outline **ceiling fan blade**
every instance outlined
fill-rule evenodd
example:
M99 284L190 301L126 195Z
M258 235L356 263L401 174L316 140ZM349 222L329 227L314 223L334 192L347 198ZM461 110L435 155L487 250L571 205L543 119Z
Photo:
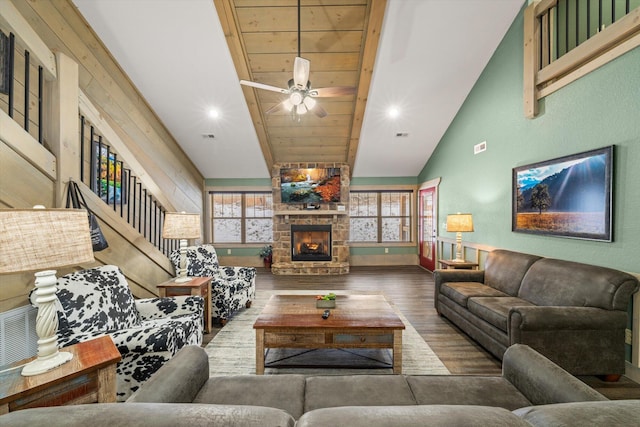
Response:
M320 106L321 105L316 104L312 110L311 110L317 117L322 118L326 117L328 115L327 111Z
M240 84L247 86L255 87L255 88L267 90L285 94L289 92L288 89L284 89L269 85L250 81L244 80L240 80Z
M264 113L267 114L267 115L276 113L285 109L284 107L284 103L282 102L280 102L266 110Z
M296 57L294 64L293 78L295 85L299 88L305 88L309 79L310 61L306 59L300 57Z
M309 95L316 97L332 97L345 96L352 95L356 93L356 87L338 86L340 87L335 87L315 88L310 91Z

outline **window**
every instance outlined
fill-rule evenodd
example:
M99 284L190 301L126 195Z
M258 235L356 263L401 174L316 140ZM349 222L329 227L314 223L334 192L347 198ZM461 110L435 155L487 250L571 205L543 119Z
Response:
M211 202L213 243L267 243L273 241L273 215L272 192L211 192Z
M370 191L368 192L350 192L350 242L373 242L377 243L394 242L411 242L411 211L413 191Z

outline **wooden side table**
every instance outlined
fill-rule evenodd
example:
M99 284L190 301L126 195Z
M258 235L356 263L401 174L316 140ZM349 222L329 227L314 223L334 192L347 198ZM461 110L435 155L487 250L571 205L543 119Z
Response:
M472 262L467 261L457 262L453 260L440 260L438 261L444 269L476 269L479 265L478 263Z
M21 376L22 365L36 358L26 359L1 368L0 377L0 415L17 410L36 407L68 405L90 403L109 403L116 402L116 364L122 358L110 336L104 336L99 338L66 347L60 350L72 353L73 357L70 361L45 373L34 376Z
M204 297L204 327L206 333L211 333L211 277L193 277L190 282L176 283L174 278L157 286L159 290L160 297L169 297L186 295L199 296Z

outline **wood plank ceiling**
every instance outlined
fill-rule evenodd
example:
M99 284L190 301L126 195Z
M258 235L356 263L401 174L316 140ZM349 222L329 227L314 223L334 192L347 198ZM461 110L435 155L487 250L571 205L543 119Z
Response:
M301 116L298 122L285 110L269 114L263 113L286 98L285 94L242 86L268 169L276 163L305 162L330 162L347 163L353 169L387 0L300 0L300 55L310 61L310 80L312 88L343 86L357 87L356 95L315 99L329 114L322 119L310 112ZM239 78L284 88L292 77L294 60L298 53L298 0L213 0L216 8Z

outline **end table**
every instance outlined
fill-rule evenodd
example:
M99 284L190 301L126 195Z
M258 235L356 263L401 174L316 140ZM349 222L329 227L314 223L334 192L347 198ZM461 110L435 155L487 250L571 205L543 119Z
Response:
M176 283L174 278L161 284L157 285L160 297L170 297L186 295L199 296L204 297L204 328L206 333L211 333L211 277L193 277L190 281L182 283Z
M437 261L441 264L444 269L476 269L479 265L478 263L467 261L442 260Z
M122 358L110 336L101 337L60 349L72 353L73 357L70 361L49 371L38 375L25 377L21 375L22 365L36 358L26 359L1 368L0 377L0 415L17 410L37 407L71 405L89 403L111 403L116 402L116 364Z

